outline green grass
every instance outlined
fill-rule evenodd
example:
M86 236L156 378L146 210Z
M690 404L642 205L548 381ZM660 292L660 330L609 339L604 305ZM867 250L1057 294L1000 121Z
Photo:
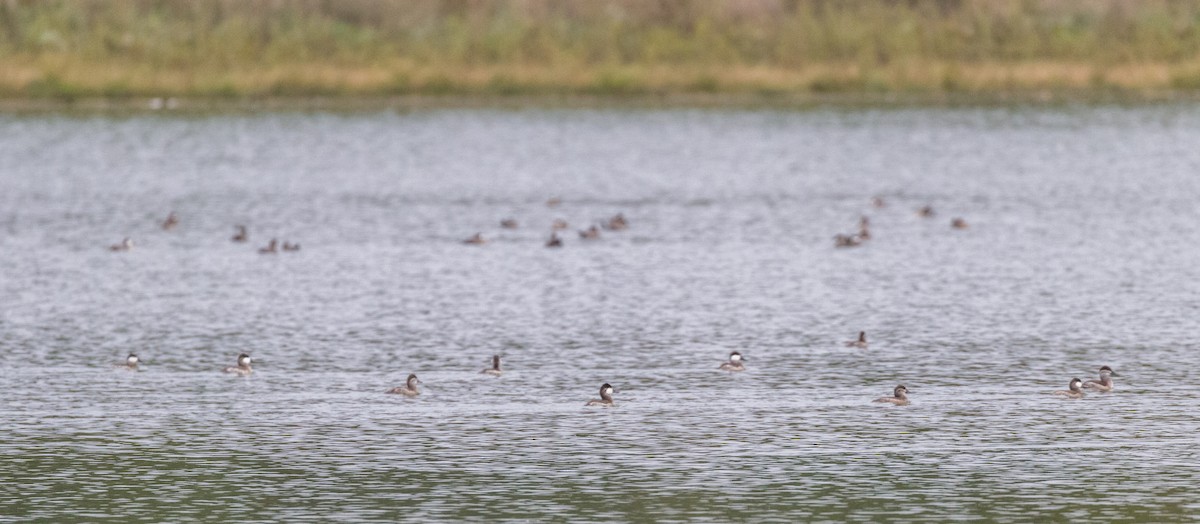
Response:
M274 96L447 95L531 96L571 94L617 96L645 94L932 93L977 93L1028 91L1200 91L1200 2L1167 0L1069 2L1065 0L729 0L723 1L641 0L414 0L398 2L369 0L242 2L215 0L9 0L0 3L0 97L70 100L86 97L123 98L160 95L212 97Z

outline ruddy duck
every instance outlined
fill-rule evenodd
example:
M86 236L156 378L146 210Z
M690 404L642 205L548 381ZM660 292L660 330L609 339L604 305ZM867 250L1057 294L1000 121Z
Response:
M481 233L477 233L462 242L465 244L472 245L478 245L486 243L486 241L483 237Z
M557 248L562 247L563 244L561 239L558 237L556 232L552 231L551 236L546 243L545 246L549 248Z
M873 402L880 403L889 403L900 406L908 405L907 393L908 391L904 385L899 385L894 388L893 396L889 397L881 397L874 400Z
M726 371L735 372L745 371L745 367L743 362L744 360L741 354L735 351L730 354L728 361L720 365L718 369Z
M129 251L134 247L134 242L130 238L126 237L118 244L110 246L109 249L114 252Z
M968 225L964 219L955 217L951 222L951 227L955 229L964 229L968 228Z
M235 228L237 232L235 234L231 239L234 242L243 243L248 241L248 235L247 228L242 225L236 225Z
M556 207L562 203L562 199L559 197L552 197L545 202L548 207Z
M170 212L168 216L161 225L162 229L169 231L178 225L179 221L176 214L174 212Z
M234 373L243 376L247 376L253 373L251 366L251 358L248 354L242 353L237 358L237 366L228 366L222 369L224 373Z
M857 237L853 235L838 234L834 237L835 243L835 247L842 248L859 246L861 244L861 240Z
M593 225L588 229L579 231L579 235L581 239L590 240L600 239L600 231L598 227Z
M1084 397L1084 393L1081 388L1083 382L1078 378L1073 378L1069 384L1069 389L1064 391L1063 390L1055 391L1054 394L1058 396L1064 396L1071 399L1080 399Z
M138 371L139 358L136 354L130 353L127 357L124 363L116 366L118 368L127 370L132 371Z
M294 244L288 243L290 242L285 241L282 247L283 251L288 252L294 252L298 251L302 248L299 243Z
M258 250L259 254L274 254L278 252L277 245L277 240L273 238L269 242L267 246Z
M396 387L389 390L385 393L392 394L399 394L410 397L418 396L420 393L417 388L417 385L422 383L415 374L410 374L407 379L405 386Z
M500 224L502 228L509 229L514 229L518 228L518 223L515 219L509 218L501 220Z
M588 401L584 406L597 406L610 407L614 406L613 397L614 389L610 384L604 383L600 388L600 399L593 399Z
M852 341L848 341L843 344L847 347L851 347L860 348L864 349L868 347L868 343L866 339L865 331L860 331L857 339Z
M502 373L500 365L500 355L494 355L493 360L492 367L481 371L481 374L485 374L495 376L500 376Z
M926 218L935 216L935 213L931 205L927 205L917 210L917 216Z
M1102 392L1109 392L1113 390L1114 385L1112 379L1115 376L1119 376L1108 366L1106 365L1099 368L1099 380L1090 380L1084 383L1082 387L1088 389L1093 389Z
M552 224L552 230L556 231L561 230L565 230L569 228L569 223L562 219L555 219Z
M628 223L623 214L619 213L611 218L610 218L606 225L606 229L614 231L620 231L628 228Z

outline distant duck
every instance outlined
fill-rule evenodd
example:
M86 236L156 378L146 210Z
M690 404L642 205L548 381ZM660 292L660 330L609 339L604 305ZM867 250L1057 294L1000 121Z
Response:
M552 197L545 202L548 207L557 207L562 203L562 199L559 197Z
M405 386L400 386L390 389L385 393L392 394L399 394L410 397L417 397L420 393L417 388L417 385L422 383L415 374L410 374L407 379Z
M1084 393L1081 388L1083 382L1078 378L1074 378L1070 381L1068 390L1063 390L1055 391L1053 395L1066 397L1070 399L1080 399L1084 397Z
M501 376L502 373L500 365L500 355L494 355L492 359L492 367L487 369L483 370L479 373L494 376Z
M278 245L277 240L273 238L269 242L267 246L258 250L259 254L274 254L278 252Z
M247 228L242 225L235 226L236 232L234 236L230 239L234 242L243 243L248 241L248 235Z
M861 216L859 223L859 231L857 235L859 240L869 240L871 237L869 229L870 223L870 219L866 216Z
M477 233L462 242L465 244L472 245L480 245L486 243L486 241L483 237L481 233Z
M856 247L860 245L862 241L857 236L853 235L838 234L834 236L835 243L835 247L840 248Z
M130 238L126 237L122 241L121 243L110 246L109 249L114 252L129 251L134 247L134 242Z
M900 406L908 405L909 401L907 398L907 388L903 385L899 385L894 388L893 396L889 397L881 397L874 400L873 402L880 403L889 403Z
M610 384L604 383L600 388L600 399L593 399L588 401L584 406L595 406L610 407L614 406L613 398L614 390Z
M133 353L129 353L124 363L116 366L117 368L122 369L133 371L138 371L139 359L137 355Z
M515 219L507 218L500 221L500 223L502 228L509 229L518 229L518 223Z
M618 213L618 214L609 219L606 225L606 229L614 231L620 231L628 228L628 223L623 214Z
M251 366L252 359L248 354L242 353L237 357L236 366L228 366L221 370L225 373L237 374L241 376L247 376L253 373Z
M552 231L551 237L546 242L545 246L549 248L560 248L563 244L561 238L559 238L556 232Z
M579 231L579 235L581 239L590 240L595 240L600 238L600 230L597 226L593 225L588 229Z
M918 210L917 213L918 216L926 218L936 216L932 206L926 205Z
M876 208L883 208L887 205L885 201L882 197L876 196L871 198L871 205Z
M968 224L964 219L960 218L954 218L951 222L951 227L955 229L964 229L968 228Z
M852 347L865 349L869 346L866 338L865 331L860 331L857 339L852 341L848 341L843 344L847 347Z
M569 228L569 223L562 219L555 219L552 224L552 230L558 231L559 230L565 230Z
M176 214L174 212L170 212L167 218L163 221L161 225L162 229L169 231L178 225L179 221Z
M292 244L286 241L285 241L282 246L283 251L288 252L293 252L300 251L301 247L299 243Z
M735 351L735 352L730 353L728 361L720 365L718 369L723 371L738 372L745 370L744 359L740 353Z
M1099 380L1089 380L1081 386L1086 389L1092 389L1101 392L1109 392L1113 390L1114 385L1111 377L1118 376L1109 366L1106 365L1099 368Z

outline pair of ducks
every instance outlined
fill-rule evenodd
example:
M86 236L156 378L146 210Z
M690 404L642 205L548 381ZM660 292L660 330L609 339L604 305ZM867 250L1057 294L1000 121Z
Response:
M420 393L416 385L423 384L415 374L411 374L407 377L405 386L397 386L385 392L389 394L399 394L410 397L417 397ZM479 373L493 376L501 376L502 374L499 355L494 355L492 361L492 367L484 369Z
M1071 399L1080 399L1084 397L1084 389L1089 389L1101 392L1110 392L1115 388L1111 377L1118 376L1109 366L1106 365L1099 368L1099 380L1090 380L1085 382L1078 378L1073 378L1069 383L1068 390L1061 390L1053 392L1057 396L1061 396Z
M272 238L269 242L267 246L258 250L259 254L273 254L278 252L278 244L277 239ZM282 250L286 252L293 252L298 251L302 248L299 243L293 244L285 240L282 246Z
M227 366L221 370L225 373L230 373L242 376L250 376L253 372L251 366L252 358L247 354L243 353L238 356L235 366ZM117 366L119 368L131 371L139 371L140 358L134 353L130 353L127 357L125 363Z

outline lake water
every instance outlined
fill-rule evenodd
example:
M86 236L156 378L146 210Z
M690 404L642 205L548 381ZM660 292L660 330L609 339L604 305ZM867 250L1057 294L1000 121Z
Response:
M768 111L444 110L409 113L0 117L0 520L6 521L755 521L1178 521L1200 516L1200 388L1195 327L1200 301L1200 106ZM1072 378L1094 379L1101 364L1117 370L1116 391L1073 401L1052 396ZM631 228L584 243L574 231L620 212ZM854 232L862 214L871 219L873 238L858 248L835 249L832 235ZM913 390L909 407L871 403L901 382ZM411 372L425 382L417 399L385 394ZM256 359L250 379L220 373L241 351ZM618 388L614 408L584 408L605 381ZM556 217L571 222L561 250L542 247ZM747 372L732 375L715 369L734 349L747 355ZM271 237L301 243L301 252L259 255ZM494 353L505 357L502 378L480 375ZM113 369L131 351L143 358L138 374ZM869 333L869 350L844 347L861 329ZM249 226L250 243L231 243L235 223ZM181 218L173 232L157 226L171 210ZM132 252L109 252L125 236L136 242ZM482 246L460 243L478 231L491 241ZM509 216L521 222L515 231L498 227ZM933 219L915 215L924 204L935 207ZM951 229L951 217L964 217L969 229Z

